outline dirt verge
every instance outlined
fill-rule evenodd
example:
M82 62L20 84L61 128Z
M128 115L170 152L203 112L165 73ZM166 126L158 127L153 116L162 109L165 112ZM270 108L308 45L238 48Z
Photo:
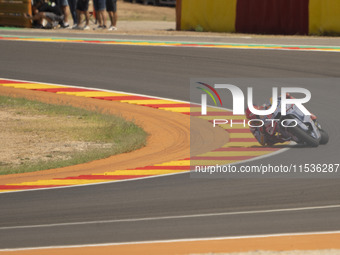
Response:
M314 235L282 236L251 238L241 238L231 239L213 240L170 242L158 242L115 245L106 245L94 247L82 247L51 249L30 250L11 252L12 255L41 255L45 254L54 255L60 254L85 255L96 254L107 255L111 254L128 255L132 254L145 255L190 255L272 255L314 255L318 254L339 255L340 243L338 242L340 234L316 234Z
M119 16L119 20L127 20L131 21L136 20L159 21L175 21L176 17L176 10L174 7L160 6L145 5L139 4L135 4L118 0L117 5L117 12Z
M19 183L19 182L58 178L88 174L99 173L110 171L140 167L181 159L188 158L190 154L190 121L189 116L145 107L102 100L96 100L87 98L49 93L29 90L0 87L0 94L13 97L23 97L48 103L70 105L90 110L95 110L121 116L128 120L132 120L143 128L150 135L148 139L147 146L143 148L130 153L121 154L104 159L74 166L29 173L0 176L0 184ZM211 125L204 125L206 121L198 119L197 125L202 129L199 140L200 139L207 139L206 145L198 150L197 154L205 152L213 148L219 148L228 141L228 136L222 128L219 132L214 132L215 136L211 137ZM203 134L210 134L206 138Z

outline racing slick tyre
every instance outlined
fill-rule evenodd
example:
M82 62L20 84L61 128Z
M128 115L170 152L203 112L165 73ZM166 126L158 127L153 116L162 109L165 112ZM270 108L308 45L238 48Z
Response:
M321 135L321 140L320 138L319 144L323 145L327 144L329 140L329 136L327 132L322 129L319 130Z
M317 139L313 137L300 128L301 127L296 126L294 127L290 127L290 131L293 135L297 137L299 141L303 141L304 142L308 145L312 147L318 147L319 145L319 139Z

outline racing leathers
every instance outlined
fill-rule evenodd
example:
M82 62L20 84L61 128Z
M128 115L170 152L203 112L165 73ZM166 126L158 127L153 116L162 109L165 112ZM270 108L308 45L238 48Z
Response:
M272 135L268 133L266 129L266 125L265 125L261 127L250 127L250 130L259 143L264 146L267 145L271 146L272 145L279 143L285 142L285 140L284 140L277 135L276 133L272 134ZM270 124L271 126L271 121Z
M276 119L274 118L277 116L273 116L273 114L262 116L256 115L251 112L248 107L246 111L246 115L247 119L252 120L253 124L250 130L259 143L264 146L265 145L271 146L277 143L282 143L286 141L277 130L276 125L281 125L278 123L270 120ZM269 104L264 104L264 105L260 107L258 106L254 106L259 110L264 110L268 109L271 105L271 103ZM316 116L312 113L311 117L315 122L316 120ZM287 93L287 98L291 98L289 99L295 98L288 94ZM256 122L259 122L259 125L256 124ZM280 96L279 98L279 102L281 100Z

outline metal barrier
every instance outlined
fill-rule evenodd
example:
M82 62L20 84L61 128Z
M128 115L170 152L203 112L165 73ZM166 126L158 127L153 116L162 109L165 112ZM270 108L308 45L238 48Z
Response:
M227 32L265 34L280 34L291 35L300 34L305 35L309 34L316 35L340 35L340 0L177 0L177 30L223 32Z

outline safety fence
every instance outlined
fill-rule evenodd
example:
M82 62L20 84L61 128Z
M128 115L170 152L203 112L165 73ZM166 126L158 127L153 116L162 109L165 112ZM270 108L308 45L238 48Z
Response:
M319 34L324 35L340 33L340 0L177 0L177 30L189 30L200 31L223 32L252 33L259 34L284 34L288 35L301 34Z

